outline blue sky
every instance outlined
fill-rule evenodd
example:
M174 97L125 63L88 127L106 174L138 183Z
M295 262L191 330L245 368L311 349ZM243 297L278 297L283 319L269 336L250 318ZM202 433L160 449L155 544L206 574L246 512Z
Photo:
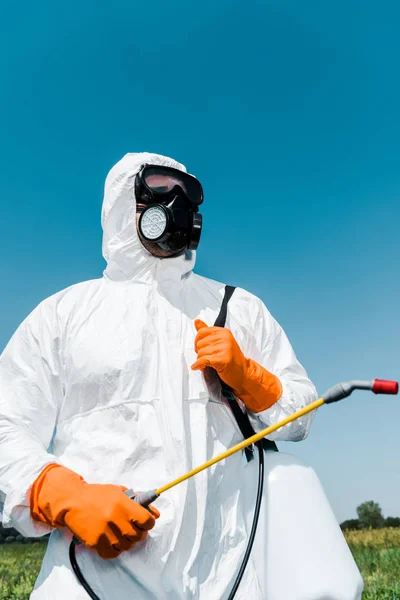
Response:
M394 1L289 2L284 0L189 3L185 1L140 3L94 1L57 3L42 0L5 5L2 9L0 44L0 136L1 243L0 349L23 319L45 297L75 282L102 276L100 212L104 180L109 168L127 152L147 150L174 156L202 180L205 189L204 226L196 272L246 289L260 296L286 331L299 358L322 393L336 382L353 378L399 378L399 276L400 118L400 86L398 74L400 4ZM358 392L345 402L320 409L308 439L300 444L281 444L281 449L297 454L316 469L339 520L355 516L355 507L369 498L380 503L385 515L400 516L400 399Z

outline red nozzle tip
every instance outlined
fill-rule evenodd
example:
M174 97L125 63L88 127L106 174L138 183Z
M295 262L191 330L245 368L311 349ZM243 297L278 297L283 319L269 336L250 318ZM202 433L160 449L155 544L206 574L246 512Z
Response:
M375 379L373 384L372 391L376 394L390 394L394 395L398 394L399 384L395 381Z

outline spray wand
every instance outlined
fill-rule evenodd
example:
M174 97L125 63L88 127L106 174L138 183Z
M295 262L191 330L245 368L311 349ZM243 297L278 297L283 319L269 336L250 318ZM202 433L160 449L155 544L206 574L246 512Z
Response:
M226 458L269 435L278 429L318 408L324 404L328 404L339 401L349 396L355 390L369 390L377 394L387 394L394 395L398 394L399 382L376 379L372 381L363 381L355 380L348 382L337 384L325 393L323 397L310 404L277 423L244 440L221 454L213 458L169 483L157 489L136 493L131 490L126 490L126 494L143 506L147 506L158 498L163 493Z
M158 489L136 492L130 489L123 492L133 500L146 507L157 499L160 495L204 470L253 444L258 442L275 431L320 407L324 404L330 404L341 400L351 395L354 390L368 390L377 394L398 395L399 384L395 381L376 379L372 381L365 381L355 380L337 384L326 392L324 396L275 424L270 426L248 438L222 453ZM75 553L75 545L82 543L75 536L70 546L69 555L73 569L78 579L93 600L100 600L90 587L84 578L77 563ZM232 598L235 592L229 596Z

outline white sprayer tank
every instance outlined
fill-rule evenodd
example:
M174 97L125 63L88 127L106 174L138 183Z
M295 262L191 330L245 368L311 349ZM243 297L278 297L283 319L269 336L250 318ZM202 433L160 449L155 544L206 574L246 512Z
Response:
M265 600L360 600L363 588L363 581L319 480L313 469L294 456L279 452L266 452L264 492L257 533L250 560L257 566L257 572L263 575L260 582ZM254 459L245 467L245 492L255 503L258 475L258 450ZM247 517L249 529L254 515L250 511Z

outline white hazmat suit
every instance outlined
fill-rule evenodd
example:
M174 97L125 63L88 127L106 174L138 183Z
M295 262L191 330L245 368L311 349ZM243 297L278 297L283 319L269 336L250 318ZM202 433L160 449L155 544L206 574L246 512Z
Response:
M56 462L77 472L89 483L113 483L140 490L157 488L242 440L241 433L228 406L222 401L218 388L209 389L201 372L190 370L196 359L194 319L199 318L212 326L220 309L225 285L193 273L195 252L161 260L153 256L142 246L136 231L135 176L143 163L171 166L183 170L183 166L168 158L146 153L126 155L107 175L102 215L103 253L108 265L102 278L72 286L43 301L18 328L0 359L0 483L3 526L13 526L25 536L42 536L52 528L31 518L29 496L32 484L47 464ZM81 545L76 555L83 574L95 592L104 600L123 597L144 600L226 599L244 555L249 533L244 515L253 511L253 500L243 494L241 470L248 468L240 452L160 496L155 505L162 514L145 542L107 562ZM274 406L258 414L250 413L251 424L258 431L314 401L317 392L298 362L284 332L258 298L242 289L237 288L229 304L227 324L245 355L253 359L280 378L284 394ZM73 574L67 554L72 535L67 528L53 530L38 580L31 596L33 600L87 600L87 595ZM255 563L250 559L236 598L263 600ZM308 415L278 430L270 439L298 441L306 437L312 417Z

